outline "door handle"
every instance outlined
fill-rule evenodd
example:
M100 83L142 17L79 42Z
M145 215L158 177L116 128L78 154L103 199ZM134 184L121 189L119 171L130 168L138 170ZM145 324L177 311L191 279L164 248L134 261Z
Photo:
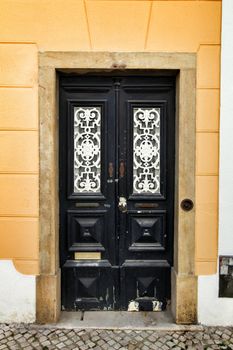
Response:
M114 170L113 163L111 162L109 163L108 172L109 178L112 178L113 176Z
M123 178L125 174L125 166L124 161L120 161L119 172L120 179L121 178Z
M127 212L127 202L125 197L119 197L119 201L118 206L119 210L123 213Z

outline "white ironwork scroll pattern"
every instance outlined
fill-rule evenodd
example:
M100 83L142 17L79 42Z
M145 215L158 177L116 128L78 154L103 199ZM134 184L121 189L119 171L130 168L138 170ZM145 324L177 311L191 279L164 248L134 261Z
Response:
M74 193L80 193L87 192L92 193L96 193L100 192L101 151L101 107L84 107L75 107L74 112Z
M160 193L160 108L134 108L133 111L134 126L133 139L133 188L133 193L138 194L142 193L153 194Z

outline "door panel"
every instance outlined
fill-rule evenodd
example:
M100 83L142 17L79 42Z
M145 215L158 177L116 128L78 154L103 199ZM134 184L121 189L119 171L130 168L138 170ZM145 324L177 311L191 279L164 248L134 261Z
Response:
M162 211L158 212L158 211L143 212L139 213L136 211L128 214L128 218L127 227L129 227L129 233L127 236L128 240L127 245L129 251L134 252L151 252L166 251L166 212Z
M109 250L108 244L107 229L106 225L107 219L107 210L90 213L86 211L69 211L68 213L67 224L68 222L67 231L68 247L69 251L87 251L104 252Z
M111 265L105 261L99 262L98 264L84 261L67 261L62 268L62 304L64 309L69 310L113 310L115 306L115 289L118 283L117 274L111 267Z
M152 312L153 306L153 301L158 300L162 303L162 309L166 308L166 302L170 297L170 272L169 265L164 262L158 264L154 261L148 260L149 261L144 261L139 264L134 264L136 263L130 261L126 261L123 265L121 269L121 302L122 308L127 310L131 301L136 301L136 304L138 304L138 311L151 310Z
M164 302L170 298L170 273L173 257L173 208L174 186L174 111L174 81L173 77L113 76L71 76L61 75L60 80L60 129L59 133L60 189L60 249L62 277L62 307L67 310L86 309L127 309L131 300L136 300L144 308L148 301L159 300ZM86 252L86 259L75 259L77 252ZM99 252L102 258L93 260L91 252Z

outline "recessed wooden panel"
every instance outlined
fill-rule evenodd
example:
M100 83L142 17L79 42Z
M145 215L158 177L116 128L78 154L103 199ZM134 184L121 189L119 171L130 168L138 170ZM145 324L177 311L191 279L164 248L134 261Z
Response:
M143 215L141 214L134 215L136 214L129 215L130 224L129 225L129 232L131 239L131 243L129 249L131 251L143 251L164 250L165 248L166 237L165 232L165 213L157 214L155 212L153 216L146 214Z
M79 213L68 213L68 240L69 250L76 251L87 251L85 252L94 251L105 251L104 245L105 235L106 235L105 228L105 217L104 213L100 214L94 213L93 214L89 213Z
M76 309L77 310L114 310L116 299L116 288L115 288L117 281L116 274L105 261L96 266L95 262L86 265L84 260L83 262L67 262L62 271L62 278L63 282L62 287L63 292L62 307L63 309L70 310Z
M132 266L126 262L121 270L121 275L122 305L124 305L125 309L128 309L129 302L149 299L154 300L158 300L166 303L166 300L170 298L170 277L170 270L168 265L162 263L160 266L155 264L151 261L145 261Z

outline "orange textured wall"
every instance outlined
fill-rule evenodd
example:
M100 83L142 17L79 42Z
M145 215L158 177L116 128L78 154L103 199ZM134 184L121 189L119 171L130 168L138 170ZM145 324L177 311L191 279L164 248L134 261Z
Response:
M38 174L39 168L38 145L38 102L37 77L38 63L37 59L38 51L36 44L8 43L0 43L0 50L0 161L0 258L4 259L8 259L12 258L18 270L27 273L38 273ZM14 31L18 31L15 27Z
M98 0L1 0L0 5L0 156L0 259L13 259L17 269L23 273L38 274L38 163L38 66L37 57L38 51L87 51L91 50L120 51L152 51L193 52L197 53L197 104L196 195L196 274L211 274L216 272L218 211L218 156L220 65L221 1L177 0L152 1Z

